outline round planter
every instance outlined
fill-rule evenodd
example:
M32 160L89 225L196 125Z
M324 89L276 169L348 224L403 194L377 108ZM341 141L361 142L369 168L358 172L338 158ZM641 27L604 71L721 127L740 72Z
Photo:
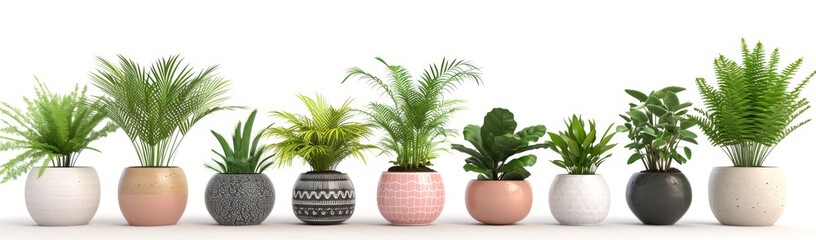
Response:
M25 201L27 209L31 217L38 225L47 226L62 226L85 225L92 219L98 209L100 198L100 183L96 170L91 167L48 167L42 176L38 177L40 167L34 167L29 172L25 186Z
M515 223L525 218L529 213L531 209L533 196L531 187L528 181L504 181L482 180L471 180L467 186L465 200L467 209L471 217L482 223L494 225L503 225Z
M725 225L748 226L769 226L774 224L783 213L786 195L786 181L782 169L771 167L717 167L712 170L709 180L709 202L713 213L719 222Z
M118 199L121 212L130 225L139 226L157 226L174 225L179 221L186 207L188 195L188 190L186 178L182 169L177 167L130 167L125 169L121 175L118 192Z
M218 224L235 226L244 225L257 225L262 223L269 215L273 209L275 198L275 194L273 185L268 177L264 174L216 174L211 178L206 187L205 194L205 204L210 215Z
M312 172L308 173L302 173L294 185L292 201L293 211L297 218L307 224L324 225L339 224L349 219L354 212L355 206L355 192L353 184L347 174L338 172Z
M610 205L610 196L609 189L604 179L601 175L575 175L561 174L556 176L550 188L549 197L549 204L551 212L558 222L565 225L591 225L601 223L606 217L608 213Z
M434 172L383 172L380 178L377 195L378 208L382 216L393 225L427 225L433 222L441 213L444 206L445 198L445 192L441 174Z
M692 194L691 187L688 180L682 172L639 172L633 174L629 181L626 192L626 197L627 203L630 209L641 222L648 225L671 225L676 223L686 212L690 206L692 198Z

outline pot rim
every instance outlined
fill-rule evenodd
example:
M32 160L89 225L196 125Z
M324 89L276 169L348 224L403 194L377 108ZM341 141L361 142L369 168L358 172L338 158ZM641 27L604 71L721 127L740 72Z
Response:
M632 173L635 174L683 174L684 176L684 172L680 171L681 172L647 172L639 171L637 172Z
M382 174L392 174L409 175L416 175L433 174L438 174L442 175L438 172L395 172L383 171Z
M348 174L343 172L337 171L326 171L322 172L302 172L299 174L304 175L346 175Z
M746 167L728 166L717 166L713 168L716 169L781 169L781 167L773 166L769 166L751 167Z
M248 175L246 176L255 175L265 175L265 173L217 173L214 175L222 175L233 176Z
M130 167L126 167L126 169L181 169L181 167L177 166L128 166Z
M558 174L555 176L562 176L579 177L593 177L604 176L601 174Z
M468 181L470 182L474 182L497 183L512 183L525 182L530 182L525 179L526 180L486 180L472 179Z
M47 166L46 169L83 169L93 169L96 167L90 166L77 166L67 167L63 167ZM40 168L42 167L33 167L30 169Z

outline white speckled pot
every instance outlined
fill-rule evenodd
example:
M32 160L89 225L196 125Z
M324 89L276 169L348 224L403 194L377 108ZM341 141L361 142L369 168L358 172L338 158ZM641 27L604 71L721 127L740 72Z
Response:
M606 217L608 213L610 204L610 196L609 189L604 179L601 175L575 175L561 174L556 176L551 186L549 194L549 203L551 212L558 222L565 225L589 225L601 223Z
M717 167L712 170L709 181L709 202L713 213L720 223L725 225L746 226L769 226L774 224L782 214L785 205L786 191L786 181L782 169L773 167Z
M85 225L92 219L98 209L100 198L100 183L96 170L91 167L48 167L42 176L38 178L39 167L30 169L25 186L25 199L27 210L34 221L38 224L44 226L62 226Z

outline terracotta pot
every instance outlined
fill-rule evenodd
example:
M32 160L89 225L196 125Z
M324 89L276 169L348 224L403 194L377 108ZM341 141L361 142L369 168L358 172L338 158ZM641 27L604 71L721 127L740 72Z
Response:
M465 200L467 209L470 215L478 221L486 224L499 225L513 224L525 218L531 210L533 196L531 187L528 181L505 181L483 180L471 180L467 186Z
M627 186L626 195L627 204L636 217L643 223L649 225L673 225L685 214L691 205L692 197L692 192L690 183L683 173L679 172L639 172L632 175Z
M610 205L610 196L609 189L604 179L601 175L575 175L561 174L556 176L550 188L549 197L549 203L551 212L558 222L565 225L589 225L601 223L606 217L608 213Z
M784 211L786 192L786 181L782 169L773 167L717 167L712 170L709 180L709 202L713 213L719 222L725 225L746 226L771 226L777 221Z
M262 223L266 219L273 209L275 198L275 194L274 187L267 175L261 173L249 174L219 174L213 176L209 181L205 190L205 205L210 215L218 224L223 225L237 226L244 225L257 225Z
M120 180L118 197L120 209L128 223L135 226L157 226L174 225L179 221L186 207L188 195L188 190L186 178L182 169L177 167L129 167L124 170Z
M354 212L355 204L355 192L353 184L347 174L338 172L317 172L313 173L301 173L294 186L292 204L294 213L297 218L307 224L324 225L339 224L349 219Z
M445 203L445 192L441 174L434 172L383 172L379 182L377 196L378 207L381 214L386 220L395 225L427 225L433 222L440 215Z
M100 198L100 183L96 170L91 167L48 167L42 176L38 177L41 167L34 167L29 172L25 186L25 201L28 212L36 223L43 226L62 226L85 225L92 219L98 209Z

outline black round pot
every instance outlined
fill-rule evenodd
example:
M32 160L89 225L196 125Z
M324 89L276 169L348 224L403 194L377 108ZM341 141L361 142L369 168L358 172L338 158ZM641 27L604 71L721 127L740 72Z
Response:
M210 180L206 188L205 195L205 201L208 212L217 223L221 225L257 225L263 222L269 215L274 205L275 197L274 188L269 178L264 174L216 174Z
M352 216L355 206L355 193L353 185L347 174L338 172L309 172L300 174L298 179L294 186L292 203L293 207L293 211L297 218L307 224L324 225L338 224L347 220Z
M690 206L692 198L692 194L691 187L688 180L682 172L639 172L633 174L629 181L626 192L626 197L627 203L630 209L641 222L648 225L670 225L674 224L686 213Z

